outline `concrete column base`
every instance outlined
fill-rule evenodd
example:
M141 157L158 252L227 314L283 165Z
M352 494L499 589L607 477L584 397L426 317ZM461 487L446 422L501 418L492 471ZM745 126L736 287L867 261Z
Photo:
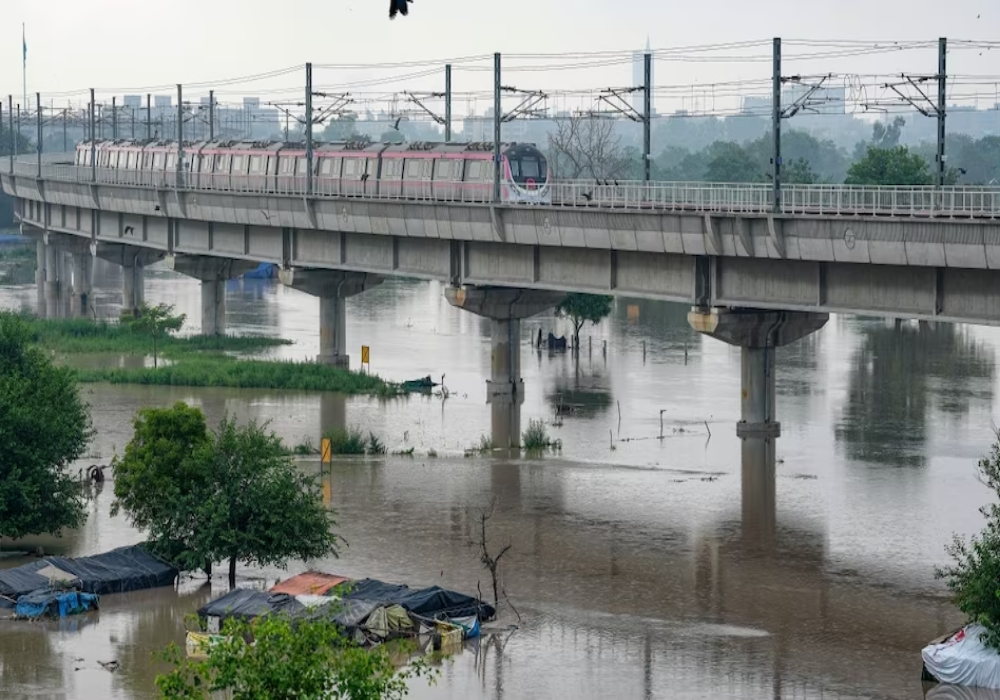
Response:
M227 280L234 279L256 267L254 262L207 256L187 255L170 255L165 257L165 263L168 268L201 281L201 335L224 335L226 331L226 304L225 289Z
M745 441L769 443L781 435L781 427L776 418L775 366L775 348L792 343L822 328L830 317L824 313L744 309L705 309L693 308L688 316L689 325L697 331L732 345L741 347L741 420L736 424L737 436Z
M491 407L491 435L494 446L501 448L520 447L520 413L524 398L524 384L520 374L521 319L547 311L561 302L565 294L556 292L490 287L450 287L445 290L446 299L454 306L490 319L491 325L491 377L487 382L487 402Z
M144 268L149 265L164 258L166 254L162 251L157 251L123 244L98 242L94 248L94 255L108 261L122 266L123 270L122 295L122 303L123 311L134 314L144 302Z
M350 358L347 352L346 333L346 298L359 294L382 283L384 279L377 275L348 271L291 268L279 270L279 278L282 283L291 288L320 298L320 352L316 359L318 363L341 367L346 369L350 367Z
M86 317L90 315L90 307L93 283L93 275L94 257L89 254L74 253L72 257L73 263L73 275L72 295L70 300L71 306L71 315Z

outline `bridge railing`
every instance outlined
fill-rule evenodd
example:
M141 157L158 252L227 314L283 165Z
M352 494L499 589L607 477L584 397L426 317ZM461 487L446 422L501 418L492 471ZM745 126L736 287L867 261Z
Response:
M794 215L829 215L919 217L1000 218L1000 188L993 186L956 186L940 188L928 186L900 187L833 185L788 185L782 187L782 213Z
M1000 186L886 187L837 185L783 185L781 191L781 213L786 215L845 216L872 216L1000 219ZM769 184L739 183L611 181L576 180L549 182L545 205L558 207L764 214L772 212L772 188ZM104 169L42 162L42 178L62 181L91 182L141 188L175 188L255 194L306 195L307 183L303 176L230 175L205 173ZM494 184L420 180L382 181L315 177L313 181L313 197L354 197L384 200L437 201L464 203L491 203ZM13 175L32 178L38 175L37 161L23 155L13 163ZM0 158L0 172L11 172L9 159Z

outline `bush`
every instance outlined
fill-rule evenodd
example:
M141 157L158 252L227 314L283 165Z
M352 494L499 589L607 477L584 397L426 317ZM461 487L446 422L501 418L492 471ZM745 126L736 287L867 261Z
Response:
M340 455L384 455L387 451L386 447L382 441L371 432L365 438L360 428L352 427L347 429L343 428L333 428L324 433L323 437L330 440L331 446L331 454Z
M935 572L938 577L946 579L947 586L954 593L954 602L970 619L983 625L987 631L982 638L987 645L1000 651L1000 502L993 502L979 509L988 522L981 533L968 539L956 535L952 543L946 549L954 561L951 566L939 567ZM980 459L978 465L979 477L996 495L1000 496L1000 432L989 456Z
M540 420L531 419L528 426L522 435L522 445L525 450L530 451L540 451L548 448L557 449L561 449L561 441L557 440L551 440L548 435L544 423Z

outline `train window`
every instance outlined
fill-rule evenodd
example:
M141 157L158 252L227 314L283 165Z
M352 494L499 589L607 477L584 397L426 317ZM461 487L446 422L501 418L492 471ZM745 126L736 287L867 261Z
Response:
M329 175L331 170L332 161L328 158L321 158L320 161L320 173L324 175Z
M153 169L161 169L163 166L163 153L153 153Z
M244 160L244 156L232 156L232 171L235 175L243 172Z
M303 157L297 159L298 164L297 173L300 175L305 175L307 172L307 159Z
M135 169L136 161L136 152L130 151L127 156L127 163L126 167L129 169Z
M204 173L208 173L212 171L214 164L214 155L203 155L201 159L200 172Z
M419 160L413 159L407 159L405 167L405 175L407 179L414 179L419 178L421 170L421 164Z
M261 156L251 156L250 161L250 172L256 173L260 172L261 168Z
M176 154L172 153L167 155L166 164L166 169L171 170L176 167Z
M294 173L295 158L288 156L290 157L282 157L280 161L280 171L282 175L289 175Z
M354 176L358 174L358 163L357 159L351 158L345 159L344 168L344 176Z
M224 155L218 155L215 159L215 168L217 172L228 172L229 169L228 164L229 157Z

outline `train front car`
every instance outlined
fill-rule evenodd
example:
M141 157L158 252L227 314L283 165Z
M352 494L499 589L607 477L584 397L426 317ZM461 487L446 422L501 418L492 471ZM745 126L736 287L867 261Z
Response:
M538 148L530 144L512 144L504 152L504 200L523 203L551 203L551 193L549 185L549 167L545 157Z

